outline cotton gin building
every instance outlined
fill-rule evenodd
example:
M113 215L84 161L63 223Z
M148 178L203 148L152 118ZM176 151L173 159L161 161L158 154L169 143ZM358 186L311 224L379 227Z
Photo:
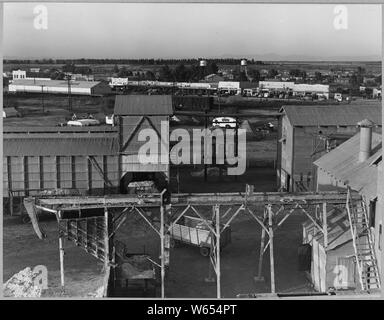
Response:
M118 192L120 177L119 168L120 166L118 152L119 154L118 132L115 128L104 126L98 127L78 128L62 127L5 127L3 137L3 192L5 208L7 212L18 214L22 208L22 198L26 196L35 195L43 190L60 189L75 189L84 194L105 194Z
M122 175L121 192L126 193L129 182L151 180L155 182L158 189L165 188L169 180L170 175L169 157L169 118L173 114L172 101L172 97L167 95L116 95L114 114L117 119L119 131L121 171ZM139 153L140 149L146 142L139 139L140 133L145 135L146 129L153 133L153 137L157 139L157 152L152 158L149 163L144 163L139 158ZM162 162L161 156L161 151L166 159Z
M279 188L289 191L307 191L316 189L316 167L313 162L351 137L358 131L357 122L367 118L378 124L372 131L381 132L381 106L377 105L349 104L347 105L328 105L324 106L318 105L307 106L303 105L293 105L283 106L280 111L279 126L278 165L277 175Z

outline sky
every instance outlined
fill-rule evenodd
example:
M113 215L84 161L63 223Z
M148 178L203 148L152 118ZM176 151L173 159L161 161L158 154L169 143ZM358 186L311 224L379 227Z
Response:
M334 13L335 5L261 4L173 4L128 3L104 4L97 3L71 4L45 3L47 10L47 29L35 29L34 22L36 15L33 8L40 3L4 3L3 36L4 57L9 58L199 58L217 58L230 57L268 60L381 60L381 5L347 5L347 29L336 29L333 22L340 14Z

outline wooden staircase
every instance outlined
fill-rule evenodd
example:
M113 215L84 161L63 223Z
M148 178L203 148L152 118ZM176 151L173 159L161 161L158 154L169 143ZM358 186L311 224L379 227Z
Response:
M365 203L363 199L359 200L352 200L350 187L348 189L346 207L347 209L355 254L357 270L362 291L369 291L373 289L379 289L381 285L379 271L376 258L373 238L369 223L368 216Z

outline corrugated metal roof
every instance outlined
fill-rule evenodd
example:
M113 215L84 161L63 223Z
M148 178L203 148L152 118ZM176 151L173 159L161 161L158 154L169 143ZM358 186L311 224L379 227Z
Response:
M307 126L348 125L355 125L363 119L369 119L376 124L381 124L381 105L359 105L349 104L347 105L291 105L283 106L280 111L281 113L285 113L289 120L293 126Z
M13 80L12 85L31 86L35 86L56 87L63 87L67 88L68 86L68 81L66 80L54 80L24 79L17 79ZM101 82L99 81L75 81L71 80L70 83L71 88L91 88L99 84Z
M118 154L119 150L118 141L116 137L57 137L34 137L12 138L4 138L3 143L3 155L6 156L83 156L88 155L92 156L103 155L113 155Z
M118 126L104 125L93 126L81 127L76 127L66 126L62 127L58 126L28 126L14 125L10 126L11 125L3 125L3 133L51 133L66 132L70 133L89 132L118 132Z
M320 158L314 162L317 167L331 175L336 179L355 190L364 194L370 198L374 198L377 194L377 176L378 172L376 165L371 165L374 160L378 158L382 151L381 135L376 133L372 133L372 154L370 158L363 162L359 162L360 137L360 133L357 133L356 135L328 153L325 154Z
M169 115L173 114L172 101L172 97L168 95L117 95L115 102L114 113L117 115Z

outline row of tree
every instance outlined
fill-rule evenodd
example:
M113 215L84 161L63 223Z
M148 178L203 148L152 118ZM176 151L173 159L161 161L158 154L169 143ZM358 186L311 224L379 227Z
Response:
M186 65L181 63L172 68L167 64L164 65L153 71L146 71L135 73L135 74L124 66L120 68L116 64L113 69L113 73L120 77L128 77L133 76L139 80L150 80L167 81L171 82L175 81L184 82L189 82L198 81L202 79L206 76L210 74L216 74L218 71L218 67L215 62L209 61L205 67L200 67L198 63L190 65Z
M8 59L4 60L5 63L20 64L30 64L34 63L39 64L120 64L143 65L175 65L180 64L189 65L198 64L201 59L90 59L82 58L80 59L41 59L37 60L19 59ZM242 59L228 58L217 58L213 59L205 59L208 61L213 62L217 64L232 65L239 65L241 60ZM262 65L265 64L261 61L257 61L253 59L247 60L248 64Z

